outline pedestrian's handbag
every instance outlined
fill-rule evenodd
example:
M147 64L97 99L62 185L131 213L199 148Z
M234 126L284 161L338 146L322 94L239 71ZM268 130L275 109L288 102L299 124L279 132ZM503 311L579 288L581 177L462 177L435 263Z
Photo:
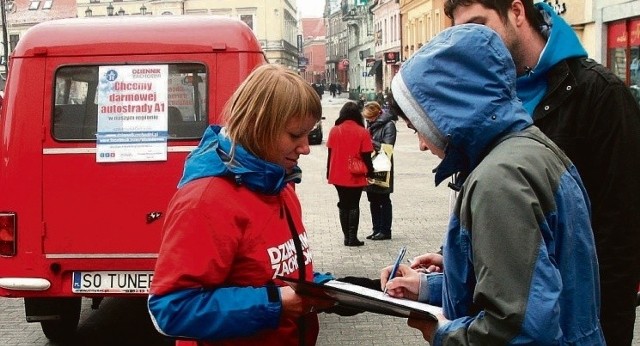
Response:
M374 167L374 172L387 172L391 170L391 161L384 150L380 150L372 159L373 169Z
M356 156L350 156L348 160L348 168L350 172L354 175L366 175L368 171L368 170L365 164L361 158Z
M391 168L392 164L390 159L393 154L393 145L383 143L378 153L373 156L372 160L374 171L373 176L368 180L369 184L378 186L386 188L390 187Z
M354 156L350 155L348 159L348 169L351 174L358 176L363 176L367 174L368 170L365 164L362 159L358 156ZM342 128L340 127L338 128L341 134L342 134Z

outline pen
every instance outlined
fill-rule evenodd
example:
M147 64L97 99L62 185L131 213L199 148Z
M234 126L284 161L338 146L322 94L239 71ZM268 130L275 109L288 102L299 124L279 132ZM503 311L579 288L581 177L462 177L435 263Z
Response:
M394 278L396 274L400 264L406 253L406 246L403 246L400 250L395 262L390 273L389 278L388 280L392 280ZM387 290L386 286L383 292L385 295L387 291Z

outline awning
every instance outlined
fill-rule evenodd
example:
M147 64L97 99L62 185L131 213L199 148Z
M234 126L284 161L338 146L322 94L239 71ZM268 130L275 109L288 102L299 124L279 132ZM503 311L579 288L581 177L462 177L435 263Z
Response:
M379 71L377 70L381 70L382 65L382 61L380 58L378 61L377 59L371 68L368 74L368 76L372 76L376 74Z

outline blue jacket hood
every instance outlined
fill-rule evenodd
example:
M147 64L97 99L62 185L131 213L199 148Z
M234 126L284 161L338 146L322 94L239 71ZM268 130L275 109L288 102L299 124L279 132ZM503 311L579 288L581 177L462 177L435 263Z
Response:
M238 144L234 145L223 127L212 125L205 131L202 139L197 148L192 151L186 159L183 175L178 185L180 187L193 180L205 177L233 177L238 184L245 185L250 189L262 193L272 195L279 193L291 180L296 183L300 182L301 171L297 166L289 176L283 167L261 159L252 154ZM233 155L230 153L234 147Z
M547 90L547 72L558 63L569 58L580 57L586 57L587 54L574 31L564 19L557 15L555 11L547 3L541 2L535 5L542 15L543 19L541 30L543 35L547 36L547 43L542 53L536 66L528 73L517 78L517 87L518 95L522 101L528 113L532 115L535 108L541 100Z
M515 92L516 72L512 58L498 35L488 27L475 24L464 24L445 29L407 60L392 81L392 92L397 103L418 131L445 152L445 157L435 171L435 185L454 174L459 173L464 177L470 173L484 157L492 144L504 135L524 129L532 124L531 118L524 109Z

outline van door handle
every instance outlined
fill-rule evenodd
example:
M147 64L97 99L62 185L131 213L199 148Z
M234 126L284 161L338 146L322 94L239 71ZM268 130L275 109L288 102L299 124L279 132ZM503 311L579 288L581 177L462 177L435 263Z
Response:
M147 214L146 219L146 223L149 224L155 221L161 217L163 212L155 211Z

